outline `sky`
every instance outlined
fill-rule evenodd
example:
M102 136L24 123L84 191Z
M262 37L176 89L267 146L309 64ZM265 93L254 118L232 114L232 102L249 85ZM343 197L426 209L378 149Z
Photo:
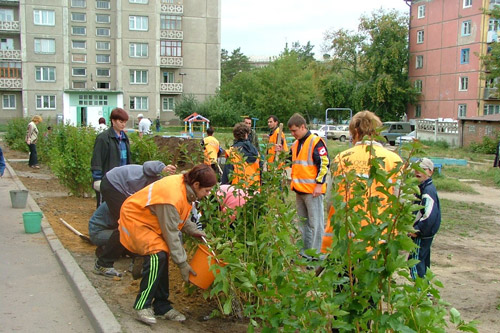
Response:
M314 47L314 53L319 59L323 53L321 47L325 31L343 28L356 31L361 16L370 14L377 9L394 9L408 14L409 9L404 0L258 0L221 0L222 6L222 48L230 52L239 47L245 56L260 57L278 56L283 50L287 42L290 47L293 42L299 41L301 45L306 45L309 40Z

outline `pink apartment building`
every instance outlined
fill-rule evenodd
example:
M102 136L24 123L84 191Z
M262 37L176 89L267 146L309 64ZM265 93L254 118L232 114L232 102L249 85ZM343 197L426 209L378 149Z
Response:
M488 51L488 44L497 41L497 36L500 32L500 20L492 19L482 11L500 4L500 0L412 0L410 14L410 58L409 73L410 79L421 93L417 105L408 105L408 119L437 118L450 118L455 119L480 116L490 114L500 113L500 102L492 81L486 81L483 75L484 71L480 57Z

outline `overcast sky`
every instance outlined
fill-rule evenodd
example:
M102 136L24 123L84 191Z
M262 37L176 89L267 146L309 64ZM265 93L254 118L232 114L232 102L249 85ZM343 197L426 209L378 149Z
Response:
M305 45L309 40L315 47L314 51L317 57L322 54L320 47L323 42L324 33L328 30L336 30L342 28L352 30L357 30L360 16L364 14L370 14L373 10L381 8L388 9L395 9L408 14L409 9L404 0L259 0L249 1L245 0L222 0L222 48L230 52L239 47L246 56L278 56L285 47L285 44L299 41L301 45Z

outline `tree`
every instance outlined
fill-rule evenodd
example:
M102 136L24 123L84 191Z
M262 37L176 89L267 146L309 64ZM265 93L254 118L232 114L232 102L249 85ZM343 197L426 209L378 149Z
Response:
M179 117L181 120L187 117L191 114L195 112L199 113L200 108L200 104L194 95L190 94L186 95L183 95L181 101L177 103L176 103L174 111L175 115Z
M498 91L500 91L500 45L497 41L492 43L488 46L488 50L487 54L481 57L486 71L485 76L487 81L493 82L492 86L497 89L497 98L498 96ZM485 12L490 15L491 19L500 19L500 6L495 6L493 10Z
M250 71L251 67L248 57L242 53L240 48L236 48L229 56L228 50L222 49L221 54L221 77L222 85L229 82L239 73L247 71Z

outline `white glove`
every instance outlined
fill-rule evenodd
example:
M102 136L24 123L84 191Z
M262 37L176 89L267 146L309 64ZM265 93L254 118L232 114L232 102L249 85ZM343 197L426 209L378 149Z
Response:
M94 190L97 190L95 191L100 192L100 188L101 180L96 180L95 182L94 180L93 186Z

